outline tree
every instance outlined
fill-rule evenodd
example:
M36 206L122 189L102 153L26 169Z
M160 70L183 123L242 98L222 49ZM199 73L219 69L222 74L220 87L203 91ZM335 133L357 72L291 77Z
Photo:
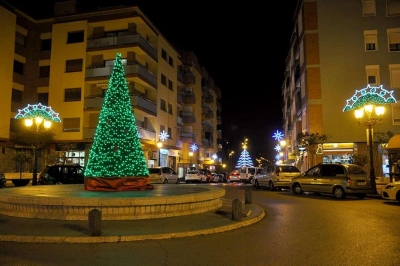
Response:
M352 154L348 154L349 158L349 162L355 164L356 164L363 167L369 162L369 156L365 154L362 154L354 153Z
M388 131L386 132L376 132L374 133L374 137L377 141L379 143L383 145L383 146L387 145L389 141L395 134L394 132Z
M94 137L94 141L89 153L88 163L85 169L85 190L141 190L153 188L149 181L149 173L139 137L131 104L128 88L125 77L124 69L120 53L118 53L115 60L114 67L109 82L108 88L100 114L98 123Z
M16 135L16 143L26 145L31 145L32 147L36 145L38 150L45 148L53 141L55 135L51 130L47 130L42 127L37 128L32 126L33 127L27 127L23 125L23 119L19 119L18 127L18 131Z
M299 148L302 147L306 149L308 154L310 154L311 158L311 162L315 165L315 155L317 151L319 143L320 144L322 144L327 141L328 137L325 134L321 135L318 133L303 132L299 132L296 137L297 147L297 154L301 153Z
M15 154L12 158L12 161L19 165L17 166L19 170L20 176L21 179L22 177L22 173L24 168L24 164L26 164L32 162L32 155L29 153L25 151L17 151L19 152L15 152Z
M246 166L253 166L253 163L251 158L247 150L244 149L241 153L237 163L236 168L240 168Z

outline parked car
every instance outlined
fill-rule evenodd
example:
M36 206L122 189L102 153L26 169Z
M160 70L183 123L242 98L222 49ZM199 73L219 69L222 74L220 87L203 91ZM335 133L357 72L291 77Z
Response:
M240 182L240 170L238 169L234 169L236 170L233 170L229 173L228 178L228 182Z
M217 172L217 173L220 177L220 182L226 182L228 181L228 177L229 173L227 172Z
M275 190L277 188L281 188L279 189L285 188L289 189L293 178L300 175L300 170L296 166L290 165L267 165L257 174L255 175L254 179L253 186L257 188L263 187L267 187L271 190Z
M47 165L39 175L38 182L39 185L64 184L84 184L84 167L80 165L76 164L55 164L51 165Z
M5 174L0 172L0 188L6 187L6 181Z
M221 182L222 178L221 178L220 174L216 173L212 173L211 175L210 182L217 183Z
M154 184L159 183L165 184L169 183L173 183L175 184L179 183L179 177L178 175L172 168L168 167L150 167L149 169L148 167L149 173L150 183Z
M316 194L324 193L331 194L338 199L342 199L349 195L362 199L364 199L371 190L370 182L367 174L361 166L354 164L325 164L321 163L311 168L299 176L292 179L291 189L294 194L299 195L303 194L303 192L313 192Z
M206 182L206 179L205 172L197 169L198 170L192 170L186 173L185 178L185 183L189 183L198 182L196 183Z
M259 171L263 169L260 167L249 167L245 166L240 169L240 181L244 183L253 183L254 176L259 172L257 171Z
M381 193L381 197L384 199L393 201L397 201L398 204L400 204L400 181L396 181L394 182L388 183L384 189L382 189Z

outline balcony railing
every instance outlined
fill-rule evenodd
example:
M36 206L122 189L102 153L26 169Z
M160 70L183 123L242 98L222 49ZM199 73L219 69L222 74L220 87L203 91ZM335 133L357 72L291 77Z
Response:
M95 39L91 39L87 41L87 50L94 50L99 48L103 48L113 46L122 46L129 45L131 46L135 44L139 46L149 55L155 60L157 60L157 49L151 45L148 41L139 34L135 34L131 35L127 35L114 37L110 37Z
M125 74L127 75L131 75L133 74L138 76L149 84L155 88L157 87L157 77L147 69L139 63L135 63L135 64L124 65ZM86 71L86 79L103 77L108 80L113 70L113 66L106 66L104 67L97 67L87 68Z

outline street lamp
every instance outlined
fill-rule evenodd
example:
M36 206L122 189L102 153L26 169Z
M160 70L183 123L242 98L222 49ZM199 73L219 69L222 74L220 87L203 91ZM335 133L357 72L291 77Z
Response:
M163 145L161 141L159 141L157 142L158 152L158 156L159 154L158 159L158 166L161 166L161 161L160 163L161 159L161 149Z
M229 154L229 165L232 169L233 168L232 165L232 157L234 153L234 151L231 151Z
M287 148L285 147L286 145L286 140L281 140L280 142L280 146L281 146L283 150L282 155L283 160L282 158L282 163L286 163L284 162L287 161L286 156L287 158L286 153Z
M189 152L190 162L190 168L192 165L192 160L193 152L191 151Z
M25 126L30 127L32 127L35 122L35 129L34 154L34 159L32 181L32 185L37 185L37 150L39 143L38 138L39 132L42 130L39 128L43 127L45 130L51 127L51 121L43 119L43 118L38 116L32 119L30 118L25 119Z
M374 164L373 155L373 125L377 124L382 122L382 117L386 109L382 106L376 106L372 104L368 104L359 109L355 109L355 116L359 124L364 124L367 128L367 139L369 147L370 167L370 175L371 193L377 194L376 184L376 180ZM377 117L376 118L372 117L374 110Z

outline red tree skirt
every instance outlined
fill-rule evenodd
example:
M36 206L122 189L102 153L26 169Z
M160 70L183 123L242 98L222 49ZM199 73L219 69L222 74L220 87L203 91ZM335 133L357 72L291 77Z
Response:
M148 177L131 177L111 178L97 177L99 178L89 177L85 177L84 186L85 190L94 191L129 191L146 190L154 188L150 181Z

